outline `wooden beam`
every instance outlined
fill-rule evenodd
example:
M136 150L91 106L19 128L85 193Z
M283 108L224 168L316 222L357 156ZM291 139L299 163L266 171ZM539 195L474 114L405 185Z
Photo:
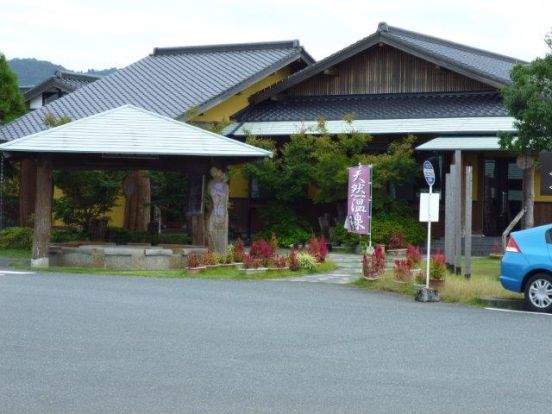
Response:
M47 158L41 158L36 161L37 176L35 216L31 267L49 267L49 249L51 226L52 204L52 195L53 189L51 160Z

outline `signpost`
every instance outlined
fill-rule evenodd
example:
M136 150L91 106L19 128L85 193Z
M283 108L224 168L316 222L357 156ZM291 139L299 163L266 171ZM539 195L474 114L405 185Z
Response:
M430 260L431 262L431 207L432 189L435 182L435 173L432 165L430 161L426 160L423 164L423 172L425 180L429 187L429 194L427 202L427 250L426 257L427 255L426 264L426 288L429 288Z

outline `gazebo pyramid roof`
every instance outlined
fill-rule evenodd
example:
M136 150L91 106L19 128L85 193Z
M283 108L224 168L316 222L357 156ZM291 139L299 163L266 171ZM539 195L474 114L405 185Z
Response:
M117 108L109 110L59 126L14 140L0 145L0 151L12 152L71 154L142 155L158 155L208 157L249 157L256 158L271 157L271 152L221 135L132 105L124 105Z

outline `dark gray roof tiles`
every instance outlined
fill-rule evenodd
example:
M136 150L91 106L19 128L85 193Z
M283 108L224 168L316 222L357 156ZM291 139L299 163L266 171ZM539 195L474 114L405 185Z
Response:
M455 64L462 66L469 70L478 71L483 75L502 83L506 83L510 82L510 71L515 64L527 62L522 60L463 45L445 40L417 33L394 27L387 26L387 31L385 31L385 26L381 25L379 29L384 37L388 37L396 40L422 52L433 55L437 58Z
M206 110L292 62L300 61L304 64L312 63L312 59L296 41L283 42L206 46L187 48L177 48L155 49L154 53L112 74L80 88L0 128L0 140L10 140L41 131L46 128L43 122L44 117L50 113L57 117L68 116L73 119L78 119L126 104L131 104L173 118L178 118L192 108Z
M24 97L25 101L28 101L51 88L57 88L67 93L69 93L79 88L99 79L99 77L97 76L90 75L58 70L54 75L37 85L30 87L24 91Z
M295 73L272 87L258 93L253 97L253 101L257 102L284 91L351 57L380 43L384 43L456 72L494 87L498 88L510 83L509 74L514 65L527 63L521 60L437 38L380 23L376 32L325 58Z
M235 117L238 122L314 121L323 118L327 120L342 120L344 116L353 114L355 119L361 120L386 119L437 118L482 117L502 117L509 116L507 111L503 105L499 93L491 92L475 92L471 93L437 93L403 94L347 95L309 96L291 96L279 101L266 100L243 111Z

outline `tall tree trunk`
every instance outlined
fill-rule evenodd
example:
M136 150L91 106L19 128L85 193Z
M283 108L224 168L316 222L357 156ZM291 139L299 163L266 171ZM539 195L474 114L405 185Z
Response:
M534 161L529 168L523 169L523 205L526 209L523 222L523 228L532 228L534 225L534 197L535 199L534 182L535 166Z
M19 189L19 222L21 226L32 226L32 217L35 211L35 204L37 181L37 169L35 160L31 159L25 159L20 162Z
M124 227L130 231L147 231L150 220L150 213L151 195L150 178L144 175L143 171L131 171L123 181L123 191L126 199L125 208L125 222Z
M31 267L48 267L49 263L48 253L50 240L52 209L52 195L53 191L52 168L50 160L46 159L41 159L36 162L37 172L36 185L37 183L35 216Z

